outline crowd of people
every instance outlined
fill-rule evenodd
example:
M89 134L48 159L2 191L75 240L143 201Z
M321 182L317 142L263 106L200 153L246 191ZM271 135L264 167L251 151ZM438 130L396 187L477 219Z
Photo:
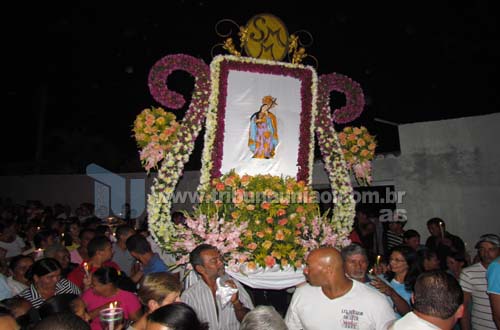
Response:
M215 247L205 244L198 245L189 255L190 265L198 280L185 283L185 268L173 268L175 257L163 252L143 228L129 218L100 219L94 216L91 204L83 204L73 212L62 204L47 208L38 202L30 202L26 205L0 204L0 329L101 330L110 328L102 320L102 314L119 308L123 322L113 326L115 330L224 329L232 330L271 329L424 329L500 329L500 237L496 234L485 234L478 238L474 255L468 256L463 240L448 232L444 219L434 218L427 220L429 236L424 245L420 244L420 232L404 229L406 222L398 218L386 224L374 223L363 210L358 210L351 238L353 243L340 251L332 247L321 247L308 254L303 271L306 281L294 289L286 313L279 313L271 306L255 306L253 292L226 273L223 257ZM176 214L176 222L183 223L182 215Z

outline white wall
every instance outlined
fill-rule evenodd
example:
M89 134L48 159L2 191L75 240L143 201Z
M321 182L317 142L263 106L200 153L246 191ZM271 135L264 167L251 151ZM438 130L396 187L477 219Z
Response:
M407 210L408 222L406 228L413 228L419 231L424 239L428 236L426 221L433 217L439 217L445 220L448 231L462 237L466 243L468 250L472 251L475 243L480 235L486 233L500 234L500 219L498 209L500 202L500 122L500 113L489 115L448 120L401 125L399 129L401 148L401 155L397 157L379 158L374 162L374 176L377 180L392 179L397 190L406 192L402 203L398 207Z

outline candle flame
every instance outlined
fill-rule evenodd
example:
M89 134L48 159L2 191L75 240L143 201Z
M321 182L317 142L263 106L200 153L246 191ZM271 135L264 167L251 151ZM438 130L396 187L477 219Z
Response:
M114 308L114 304L112 301L109 305L109 308L112 309Z

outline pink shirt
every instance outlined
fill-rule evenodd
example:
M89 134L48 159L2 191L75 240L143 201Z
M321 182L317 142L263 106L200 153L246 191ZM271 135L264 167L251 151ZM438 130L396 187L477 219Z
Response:
M83 260L79 253L77 249L73 249L75 250L70 251L70 259L72 263L82 264Z
M89 312L105 304L108 304L115 301L119 301L119 307L124 308L124 318L129 319L130 315L138 311L142 307L136 295L130 292L119 289L117 293L111 297L105 297L96 295L92 289L89 289L83 293L82 298L86 305ZM100 323L99 316L98 316L91 321L91 330L101 330L102 328Z

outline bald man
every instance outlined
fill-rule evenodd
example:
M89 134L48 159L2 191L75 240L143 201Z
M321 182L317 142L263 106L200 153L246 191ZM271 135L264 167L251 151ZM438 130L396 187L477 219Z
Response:
M298 287L293 296L285 320L290 330L343 329L374 330L386 330L396 317L392 308L385 297L374 289L364 284L346 277L342 259L340 254L335 248L319 248L311 252L307 259L304 274L308 283Z

